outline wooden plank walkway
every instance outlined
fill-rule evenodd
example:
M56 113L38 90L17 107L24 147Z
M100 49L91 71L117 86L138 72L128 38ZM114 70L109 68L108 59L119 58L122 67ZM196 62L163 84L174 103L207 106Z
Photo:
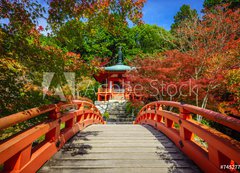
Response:
M195 173L200 171L194 163L190 160L164 135L150 126L132 125L93 125L80 132L67 142L63 148L38 171L42 173L47 172L79 173L77 172L86 173L122 173L127 172L142 173L140 172L147 173L180 172L186 173L189 172Z

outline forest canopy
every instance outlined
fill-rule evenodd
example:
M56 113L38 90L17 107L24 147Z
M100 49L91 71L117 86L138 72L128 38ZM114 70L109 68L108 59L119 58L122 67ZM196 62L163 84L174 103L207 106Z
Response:
M144 24L143 19L143 7L147 0L105 0L100 2L93 0L79 1L69 0L65 1L57 0L49 1L44 7L39 0L0 0L0 21L7 21L0 24L0 45L1 57L0 62L1 72L0 97L1 95L0 105L1 117L12 113L45 104L58 102L59 98L54 95L56 86L60 85L64 88L63 92L68 96L70 90L66 86L67 82L64 78L64 72L74 72L78 83L88 80L93 88L99 87L92 76L99 72L99 67L105 64L114 64L119 45L121 46L124 54L124 63L138 68L134 71L128 74L131 85L141 84L144 88L141 94L141 100L131 100L135 103L142 102L141 104L160 99L181 101L208 108L230 115L236 116L240 114L240 54L240 40L239 36L240 16L239 3L232 1L211 1L205 0L202 12L203 16L198 15L196 10L187 5L183 5L176 14L170 31L156 25ZM52 72L56 74L51 87L51 91L43 100L42 83L44 72ZM183 85L187 85L182 92L186 93L189 88L189 82L196 87L197 94L183 95L179 93L175 94L173 89L168 89L168 85L174 85L178 89ZM49 34L41 34L44 29L38 22L42 17L48 22ZM166 96L156 92L154 88L171 93ZM86 86L75 89L80 93L85 93ZM86 96L96 99L93 93L88 92ZM160 85L164 80L165 87Z

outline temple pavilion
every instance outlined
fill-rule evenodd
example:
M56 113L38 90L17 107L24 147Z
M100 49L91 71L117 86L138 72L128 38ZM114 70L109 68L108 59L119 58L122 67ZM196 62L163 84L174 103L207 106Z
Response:
M129 83L126 78L125 73L130 70L132 70L132 67L123 64L123 54L120 46L118 53L118 59L117 64L116 64L112 66L103 67L102 71L94 78L101 84L101 87L98 89L97 98L98 101L120 100L128 100L129 98L129 93L126 89Z

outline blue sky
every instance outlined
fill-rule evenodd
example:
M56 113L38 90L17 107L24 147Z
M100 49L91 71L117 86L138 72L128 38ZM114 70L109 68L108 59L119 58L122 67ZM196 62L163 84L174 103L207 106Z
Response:
M201 16L201 11L203 7L203 4L204 0L147 0L147 1L143 9L143 19L145 23L150 24L155 24L164 28L168 30L170 29L170 27L174 20L174 17L178 11L179 11L181 6L184 4L190 5L192 9L196 9L197 10L199 15Z

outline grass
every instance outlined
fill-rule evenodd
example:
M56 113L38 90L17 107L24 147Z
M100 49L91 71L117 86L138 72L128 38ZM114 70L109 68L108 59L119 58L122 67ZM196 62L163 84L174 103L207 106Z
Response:
M65 122L62 122L60 126L60 130L64 129L65 127Z
M203 147L207 149L208 147L208 143L204 140L195 134L194 133L193 139L194 141Z

